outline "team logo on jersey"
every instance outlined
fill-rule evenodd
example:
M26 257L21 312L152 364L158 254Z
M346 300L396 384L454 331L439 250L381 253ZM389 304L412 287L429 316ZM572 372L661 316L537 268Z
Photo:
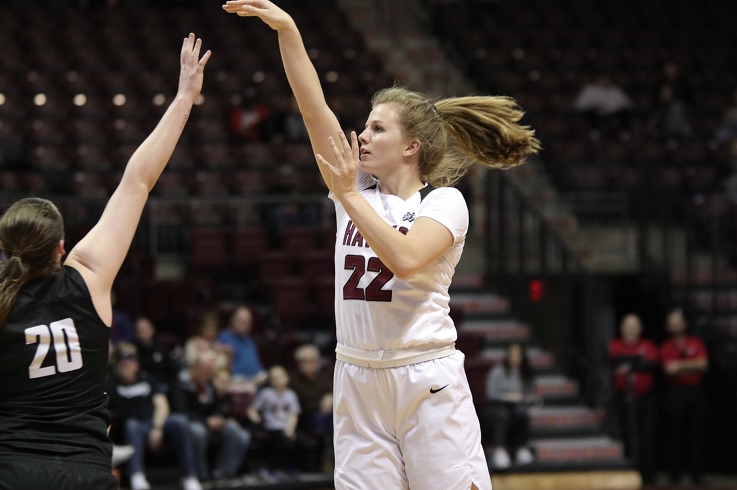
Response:
M402 221L405 221L414 222L416 218L415 217L415 213L413 212L408 212L403 216Z

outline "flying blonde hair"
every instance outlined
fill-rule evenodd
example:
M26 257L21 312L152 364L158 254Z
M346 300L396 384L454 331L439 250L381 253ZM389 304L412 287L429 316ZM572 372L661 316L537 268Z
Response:
M476 164L495 169L507 169L524 163L527 156L538 152L542 148L533 128L519 123L524 113L515 100L504 96L475 96L455 97L438 100L434 104L422 94L397 86L378 91L372 98L371 108L381 104L393 104L397 110L405 138L417 138L420 142L419 168L423 179L435 187L452 186L467 172L471 165Z

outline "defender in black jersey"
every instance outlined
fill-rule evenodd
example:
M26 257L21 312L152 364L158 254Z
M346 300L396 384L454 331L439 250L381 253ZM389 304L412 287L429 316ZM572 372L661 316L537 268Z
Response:
M210 55L209 50L200 58L201 41L190 34L184 41L180 55L181 65L177 95L157 126L132 156L122 178L95 227L71 251L63 267L60 262L64 252L64 223L59 210L48 200L37 198L22 199L10 206L0 220L0 245L6 258L0 265L0 490L116 490L117 482L111 473L111 444L107 436L107 402L104 387L107 367L109 328L112 321L111 286L127 253L149 193L169 159L202 86L204 68Z

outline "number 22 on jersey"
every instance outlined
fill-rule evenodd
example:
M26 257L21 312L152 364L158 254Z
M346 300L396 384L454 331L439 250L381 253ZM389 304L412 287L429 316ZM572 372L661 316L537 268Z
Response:
M364 256L356 255L347 255L345 258L345 270L353 270L353 272L343 288L343 300L353 299L369 301L377 301L390 302L392 299L392 291L383 289L383 286L395 276L381 261L378 257L370 257L367 264ZM367 271L378 273L375 277L365 289L358 286L360 279Z
M38 344L34 357L28 369L30 379L39 378L80 369L83 363L78 334L72 319L68 318L46 325L39 325L25 329L26 345ZM49 353L52 341L57 364L42 367L43 362Z

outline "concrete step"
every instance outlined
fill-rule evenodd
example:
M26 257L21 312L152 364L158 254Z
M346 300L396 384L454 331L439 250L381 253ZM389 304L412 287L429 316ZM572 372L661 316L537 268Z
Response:
M491 342L528 342L531 338L531 327L527 324L522 323L511 319L479 319L477 320L464 320L457 327L460 332L469 333L473 333Z
M555 356L550 352L535 346L528 346L526 349L528 359L533 370L538 371L546 371L552 369L555 365ZM494 363L502 362L506 355L506 348L502 346L497 347L487 347L480 353L480 357Z
M596 436L594 437L537 439L533 439L530 443L535 453L537 461L544 462L579 462L618 461L624 459L622 443L605 436Z
M584 406L571 406L549 407L530 407L530 428L534 434L541 434L581 432L592 432L600 429L605 413L604 409L594 409Z
M579 385L577 381L558 374L550 375L539 375L535 377L535 393L540 396L546 399L558 399L573 398L579 396Z
M508 298L493 293L483 292L458 292L452 294L450 304L451 309L458 309L465 315L507 315L510 311L510 303Z

